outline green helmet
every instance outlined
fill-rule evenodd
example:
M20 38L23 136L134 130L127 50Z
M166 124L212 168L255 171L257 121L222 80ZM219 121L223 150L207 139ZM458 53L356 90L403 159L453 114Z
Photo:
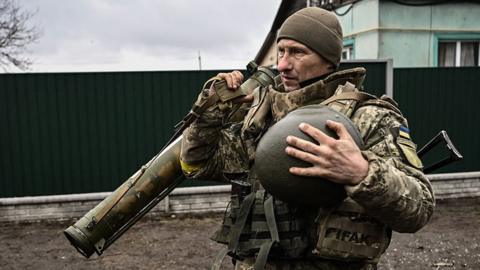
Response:
M326 206L335 204L343 200L346 196L343 186L325 179L293 175L289 171L289 167L310 167L311 164L287 155L285 149L287 145L286 138L289 134L312 142L317 143L314 139L299 130L298 125L303 122L308 123L319 129L331 137L338 138L335 132L327 128L325 124L327 119L342 123L346 128L360 149L364 148L362 138L357 128L349 118L327 106L321 105L310 105L298 109L290 113L284 118L271 127L260 140L256 150L255 162L252 168L265 190L274 196L286 202L316 206Z

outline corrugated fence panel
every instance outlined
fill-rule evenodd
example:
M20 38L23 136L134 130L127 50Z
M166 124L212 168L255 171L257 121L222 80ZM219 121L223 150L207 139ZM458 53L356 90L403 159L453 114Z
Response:
M394 70L394 97L399 103L403 113L409 120L410 129L416 143L421 147L441 130L446 130L458 149L464 155L464 160L448 166L438 172L480 171L480 165L478 159L480 152L480 141L477 137L480 132L480 112L478 103L480 99L480 68L403 68ZM426 157L425 164L431 164L434 160L438 160L445 155L447 151L436 149Z
M2 128L0 135L0 197L76 193L107 191L114 189L157 153L172 134L174 124L180 120L190 107L204 81L219 71L191 72L129 72L107 73L72 73L4 74L0 75L0 124Z
M364 91L379 97L386 93L386 62L373 62L369 63L353 62L342 62L340 65L340 69L346 69L358 67L364 67L367 71L365 80L363 85L364 87Z
M29 196L109 191L117 187L158 152L173 133L173 127L188 112L204 81L221 71L171 71L167 72L123 72L65 73L1 74L0 79L0 148L0 197ZM351 63L342 64L342 68L364 66L369 70L365 86L370 93L385 93L385 63ZM183 186L208 184L212 182L201 183L188 181Z

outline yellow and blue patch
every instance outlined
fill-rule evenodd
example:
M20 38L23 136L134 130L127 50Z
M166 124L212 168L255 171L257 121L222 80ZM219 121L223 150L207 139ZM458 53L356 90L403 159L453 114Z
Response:
M398 129L398 136L396 139L396 143L398 147L399 147L403 157L410 165L418 169L422 169L423 167L422 161L420 159L417 155L416 152L416 147L415 143L412 142L410 135L410 131L407 127L403 126L399 126Z
M410 131L407 127L403 126L400 126L399 129L399 136L403 137L407 139L411 139L410 136Z

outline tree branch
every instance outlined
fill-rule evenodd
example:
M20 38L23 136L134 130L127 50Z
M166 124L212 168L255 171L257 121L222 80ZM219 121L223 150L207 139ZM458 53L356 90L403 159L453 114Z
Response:
M27 51L27 47L38 40L40 36L39 30L34 26L28 26L28 22L34 15L34 13L26 11L22 11L16 1L10 0L0 0L0 65L4 70L10 66L13 66L23 70L27 69L33 63L30 59L21 56Z

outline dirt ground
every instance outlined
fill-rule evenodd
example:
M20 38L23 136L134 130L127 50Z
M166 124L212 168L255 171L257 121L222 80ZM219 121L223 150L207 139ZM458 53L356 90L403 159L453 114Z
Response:
M220 222L220 216L189 217L185 216L172 216L142 221L137 224L114 244L100 257L94 255L89 259L82 257L65 239L62 232L70 223L0 224L0 269L171 269L208 269L220 246L208 239ZM434 217L428 225L416 234L394 234L390 247L380 262L379 269L480 269L480 199L464 199L438 203ZM224 269L232 269L230 262L226 260Z

